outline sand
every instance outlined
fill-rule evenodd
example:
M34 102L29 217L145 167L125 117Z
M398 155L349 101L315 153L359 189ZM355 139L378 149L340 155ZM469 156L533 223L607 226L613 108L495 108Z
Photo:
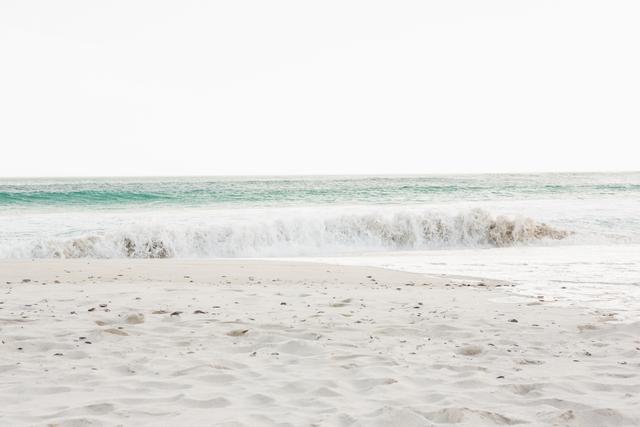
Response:
M514 296L510 285L478 279L421 275L373 268L244 260L218 261L135 260L0 261L0 426L41 425L72 426L96 425L363 426L489 426L502 425L627 426L640 425L640 321L618 321L615 312L603 312L583 307L558 307L542 295L528 299Z

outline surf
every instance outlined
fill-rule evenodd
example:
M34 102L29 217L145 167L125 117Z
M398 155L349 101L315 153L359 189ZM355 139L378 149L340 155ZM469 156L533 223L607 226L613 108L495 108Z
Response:
M451 214L438 211L422 210L373 211L341 213L337 210L322 214L292 213L260 218L261 213L256 211L253 217L237 218L212 218L208 223L200 218L195 221L170 221L154 223L139 222L125 226L117 225L101 231L71 236L60 236L16 242L3 242L0 246L0 256L7 258L171 258L305 256L374 251L419 250L450 248L504 247L562 240L570 236L572 231L560 229L524 216L511 217L491 214L487 210L476 208Z

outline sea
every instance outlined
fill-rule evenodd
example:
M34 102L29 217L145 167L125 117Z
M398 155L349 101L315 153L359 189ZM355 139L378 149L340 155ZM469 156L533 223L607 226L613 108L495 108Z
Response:
M640 315L640 172L586 173L380 176L195 177L103 178L0 178L0 259L76 258L97 259L122 258L181 258L185 259L242 258L296 259L318 262L376 266L407 271L492 278L512 282L524 300L542 295L564 305L583 304L600 311L613 310L629 318Z

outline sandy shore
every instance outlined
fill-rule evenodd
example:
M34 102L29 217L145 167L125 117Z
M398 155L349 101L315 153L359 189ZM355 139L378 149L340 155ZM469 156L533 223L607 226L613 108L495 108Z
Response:
M543 295L530 299L514 298L505 284L461 278L429 276L370 268L287 262L138 260L0 261L0 425L83 425L410 426L556 425L561 426L640 426L640 322L617 322L615 313L553 306Z

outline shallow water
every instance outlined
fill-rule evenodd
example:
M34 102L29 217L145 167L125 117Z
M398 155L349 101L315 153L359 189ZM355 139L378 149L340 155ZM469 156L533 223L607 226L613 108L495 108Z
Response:
M594 304L603 309L628 308L640 304L640 173L422 176L398 177L310 177L168 178L0 179L0 258L127 258L169 257L188 258L236 257L298 257L374 265L413 271L480 276L513 281L524 294L563 298L566 303Z
M335 264L373 266L405 271L438 274L459 275L504 280L515 284L514 294L525 296L525 300L514 300L520 302L533 302L541 295L545 301L560 305L588 307L605 312L615 313L618 320L640 320L640 244L628 245L566 245L539 247L534 246L499 248L444 250L366 254L355 256L307 258L311 261Z
M538 246L588 244L607 245L640 243L640 173L600 174L482 175L405 177L201 178L85 179L0 180L0 258L91 257L217 257L334 255L375 251L432 250L534 245Z

